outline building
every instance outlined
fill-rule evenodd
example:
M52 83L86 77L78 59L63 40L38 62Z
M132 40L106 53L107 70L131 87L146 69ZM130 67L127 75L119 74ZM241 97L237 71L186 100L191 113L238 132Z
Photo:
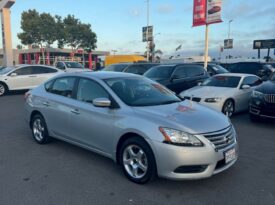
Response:
M65 61L65 60L69 61L73 60L78 62L83 63L83 57L85 62L85 67L90 68L94 68L96 64L98 61L99 57L109 55L109 52L105 51L93 51L88 53L83 51L84 50L79 50L75 53L73 53L71 49L67 49L49 48L41 49L37 48L39 49L13 49L13 57L14 61L13 64L44 64L44 60L46 65L55 65L56 62L61 60ZM3 65L3 49L0 49L0 65ZM43 53L41 52L44 52L44 59L43 57Z

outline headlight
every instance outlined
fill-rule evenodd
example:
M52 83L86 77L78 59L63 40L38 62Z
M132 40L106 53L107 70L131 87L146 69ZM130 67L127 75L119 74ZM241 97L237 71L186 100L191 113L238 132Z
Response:
M166 128L160 127L159 129L160 131L163 135L165 139L165 141L164 142L173 144L181 146L193 146L198 147L203 146L203 144L198 138L191 134L176 130L170 128Z
M262 98L264 95L264 94L258 91L253 90L255 91L252 92L252 97L258 98Z
M222 98L207 98L206 97L205 102L212 103L218 102L222 100Z

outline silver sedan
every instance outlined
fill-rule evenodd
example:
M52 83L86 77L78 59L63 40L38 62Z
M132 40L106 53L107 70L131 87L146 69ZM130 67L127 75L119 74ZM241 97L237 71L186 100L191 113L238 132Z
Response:
M206 80L200 85L192 88L181 93L180 94L181 97L189 100L194 101L212 108L222 112L230 118L234 113L242 111L248 110L249 102L250 97L252 93L256 86L261 85L262 81L257 75L245 74L227 73L223 74L216 75Z
M136 183L145 183L157 176L174 179L196 179L209 177L225 170L232 166L237 161L238 150L236 133L228 118L221 113L197 104L190 106L190 102L181 100L165 87L144 77L131 74L107 72L80 72L82 73L63 74L26 93L26 119L31 127L34 140L40 144L48 143L52 137L60 139L103 155L112 159L121 165L123 171L127 178Z

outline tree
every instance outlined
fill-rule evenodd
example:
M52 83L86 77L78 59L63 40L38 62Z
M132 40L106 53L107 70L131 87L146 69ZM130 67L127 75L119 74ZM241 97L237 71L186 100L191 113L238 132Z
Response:
M21 22L21 28L23 31L22 33L18 33L18 37L23 45L29 45L33 44L37 42L37 39L41 39L38 37L40 36L39 29L39 13L35 10L29 10L22 13Z
M96 34L92 31L91 26L90 24L85 24L80 22L80 20L76 18L72 15L68 15L63 21L64 29L64 36L63 34L65 44L72 48L73 52L77 49L81 47L87 51L91 51L91 50L96 48L96 44L97 40Z
M53 44L56 40L57 36L56 26L56 22L54 17L47 13L44 13L40 14L35 10L29 10L22 13L21 28L23 32L18 34L18 38L20 39L22 44L27 45L38 45L41 49L46 46L44 45L49 45ZM42 54L43 62L45 65L45 54L43 49Z
M19 50L22 50L23 48L23 46L19 44L15 47Z

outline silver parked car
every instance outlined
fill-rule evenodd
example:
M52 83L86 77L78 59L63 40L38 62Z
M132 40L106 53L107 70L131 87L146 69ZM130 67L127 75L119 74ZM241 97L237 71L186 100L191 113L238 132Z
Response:
M230 117L237 112L248 110L250 97L252 93L256 86L261 85L262 81L258 76L250 74L245 74L228 73L216 75L206 80L200 85L187 90L180 93L181 98L192 100L222 112Z
M98 153L112 159L121 165L123 171L130 180L137 183L145 183L156 176L174 179L196 179L209 177L227 169L236 162L238 150L236 133L233 126L225 115L213 110L197 104L192 104L186 100L182 101L170 91L161 85L142 76L132 74L109 72L78 72L80 73L63 74L26 93L26 118L32 130L34 139L40 144L49 143L50 137L57 138Z

